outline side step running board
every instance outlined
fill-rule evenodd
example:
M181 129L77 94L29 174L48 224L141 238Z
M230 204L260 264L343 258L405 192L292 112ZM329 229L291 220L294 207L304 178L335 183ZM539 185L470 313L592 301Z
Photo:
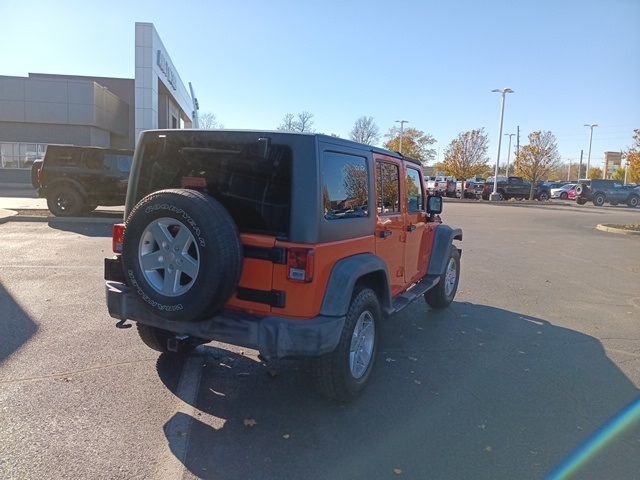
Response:
M385 313L389 315L398 312L406 307L415 300L434 287L440 282L440 276L436 275L427 275L419 282L414 285L408 290L394 299L390 309L385 309Z

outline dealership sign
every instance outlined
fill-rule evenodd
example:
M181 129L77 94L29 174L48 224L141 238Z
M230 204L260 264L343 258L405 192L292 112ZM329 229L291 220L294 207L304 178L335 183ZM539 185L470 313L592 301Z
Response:
M167 59L164 55L161 50L157 50L157 64L160 70L164 73L166 77L168 82L173 88L175 91L177 88L176 75L171 67Z

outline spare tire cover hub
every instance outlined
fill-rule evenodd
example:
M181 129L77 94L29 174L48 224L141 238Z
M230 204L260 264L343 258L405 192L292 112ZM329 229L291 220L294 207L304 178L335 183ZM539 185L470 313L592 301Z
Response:
M138 250L138 258L140 269L150 286L160 294L170 297L178 296L187 292L194 284L200 268L200 251L194 237L187 227L177 219L165 217L156 219L149 223L141 235Z

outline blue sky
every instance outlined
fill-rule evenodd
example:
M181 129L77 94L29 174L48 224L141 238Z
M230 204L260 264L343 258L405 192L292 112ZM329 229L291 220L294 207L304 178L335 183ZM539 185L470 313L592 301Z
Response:
M529 132L539 129L555 132L563 159L575 161L584 148L586 161L589 131L584 123L599 123L594 132L592 163L600 163L606 150L617 151L630 145L633 128L640 128L640 0L503 2L499 1L428 2L424 1L210 1L58 1L0 0L2 39L0 43L0 75L26 75L30 72L124 77L134 78L134 21L153 22L184 82L193 81L202 111L212 111L227 128L275 129L286 112L312 111L316 130L347 137L356 118L371 114L384 132L399 118L435 136L441 156L451 139L464 130L485 127L491 140L490 155L493 163L496 156L500 98L491 89L511 86L515 93L507 97L504 132L514 132L520 124L523 145Z

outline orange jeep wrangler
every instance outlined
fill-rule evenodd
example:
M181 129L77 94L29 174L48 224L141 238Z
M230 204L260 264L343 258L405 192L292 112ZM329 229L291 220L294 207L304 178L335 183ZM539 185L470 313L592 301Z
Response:
M442 197L426 195L420 163L389 151L325 135L246 131L165 130L143 132L135 152L126 199L125 223L114 226L113 242L114 258L104 259L108 310L122 328L127 320L135 321L142 341L153 349L167 353L183 353L212 340L258 350L265 360L288 357L314 357L314 379L322 394L343 401L355 397L365 386L374 366L381 319L401 310L422 295L432 308L444 308L455 298L460 272L460 251L452 242L462 239L462 231L441 224Z

